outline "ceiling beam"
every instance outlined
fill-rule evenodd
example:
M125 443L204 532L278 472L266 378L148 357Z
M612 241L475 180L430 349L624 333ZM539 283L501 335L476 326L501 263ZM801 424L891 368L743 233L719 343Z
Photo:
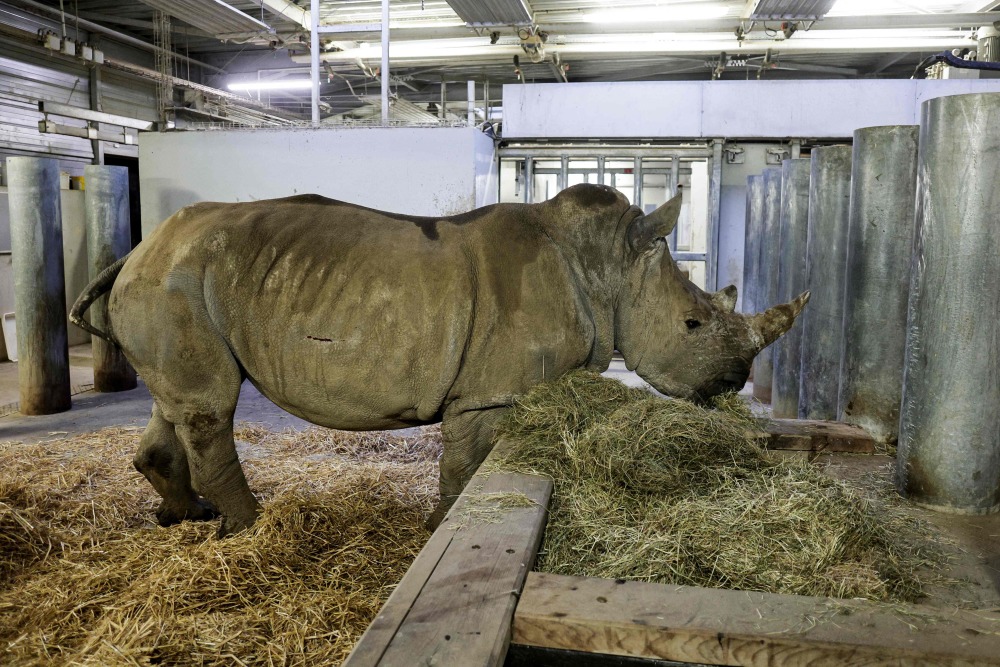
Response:
M1000 7L1000 0L970 0L970 1L960 6L955 10L958 12L986 12Z
M262 5L273 13L283 17L307 30L311 30L311 17L309 11L303 8L298 6L289 0L261 0Z

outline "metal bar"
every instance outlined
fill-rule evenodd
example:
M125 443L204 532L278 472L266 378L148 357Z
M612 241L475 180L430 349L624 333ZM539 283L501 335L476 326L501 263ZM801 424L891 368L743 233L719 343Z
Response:
M764 196L763 205L763 221L759 246L758 309L763 311L777 303L778 279L779 225L781 188L781 170L777 168L768 168L763 171ZM770 346L757 355L754 360L753 397L764 403L770 403L772 398L774 347Z
M597 183L604 185L605 169L605 160L604 156L597 156Z
M101 74L103 68L99 67L91 67L88 72L90 105L90 110L94 112L102 112L102 107L101 97L102 93L102 78ZM96 138L91 140L91 144L93 155L93 164L103 164L104 160L104 150L103 143Z
M712 155L712 150L706 146L705 148L664 146L660 147L620 146L606 145L570 146L555 145L543 146L516 145L499 148L500 158L516 158L533 157L558 159L564 154L572 158L582 158L605 157L611 159L627 160L636 157L663 158L665 153L685 161L704 159Z
M680 252L675 252L671 251L671 255L675 261L707 261L707 253L687 252L682 251Z
M440 88L440 95L439 118L443 120L447 118L447 83L442 77Z
M525 203L533 203L534 193L534 159L530 156L525 158Z
M14 282L20 400L19 409L25 415L51 414L71 408L62 230L59 163L55 158L9 157L7 161L11 242Z
M129 134L124 130L120 133L105 132L90 126L85 127L61 125L44 119L38 123L39 133L56 134L82 138L94 141L107 141L134 145L138 143L135 136Z
M561 159L561 167L559 175L559 181L558 186L560 191L568 187L569 166L569 157L564 155Z
M38 101L38 110L45 114L51 114L71 118L115 125L141 130L150 130L155 126L153 122L111 114L49 101Z
M707 247L708 255L706 270L706 288L710 291L718 290L718 266L721 213L721 194L723 149L724 139L715 139L712 146L713 152L709 165L710 169Z
M679 156L675 155L671 158L670 174L668 183L669 189L668 197L672 197L678 195L679 173ZM672 252L677 248L677 242L678 230L676 225L668 238L668 244Z
M366 24L354 24L326 25L318 26L317 31L320 34L338 34L361 33L368 33L381 32L383 23L368 23Z
M131 251L131 239L128 171L127 167L90 165L84 168L85 184L85 213L87 236L89 275L92 281L100 272ZM101 392L113 392L134 389L137 385L136 374L117 346L98 337L92 337L94 381L95 390ZM91 324L100 330L108 330L107 299L102 297L92 305L89 312Z
M467 122L469 126L475 126L475 112L474 108L475 100L475 81L470 79L467 83Z
M633 176L634 194L633 204L642 209L643 189L642 159L641 155L634 158Z
M314 127L318 127L320 123L320 113L319 108L320 86L319 19L319 0L310 0L311 29L310 34L310 69L311 91L311 122Z
M390 0L382 0L381 43L381 118L383 124L388 124L390 115L389 100L390 68L389 50L390 46L390 26L389 19L390 13Z

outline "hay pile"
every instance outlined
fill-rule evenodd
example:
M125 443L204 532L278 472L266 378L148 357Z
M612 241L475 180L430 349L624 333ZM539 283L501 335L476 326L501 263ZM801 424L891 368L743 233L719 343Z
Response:
M805 462L785 461L768 456L750 435L759 426L743 401L734 395L719 397L710 409L677 399L667 401L588 372L575 372L556 382L541 385L524 397L501 428L500 437L510 442L513 450L497 464L501 469L544 474L553 477L555 489L538 569L553 573L808 595L911 601L921 596L924 583L918 571L938 558L930 542L919 540L915 526L888 499L862 493L828 477Z
M441 448L436 430L408 439L381 434L354 434L323 430L274 433L253 425L236 430L250 485L266 505L264 513L251 531L220 541L215 538L216 523L186 523L166 530L151 524L158 497L131 465L140 431L116 429L34 445L0 443L0 664L199 664L336 664L344 659L428 537L422 522L436 499L436 461Z

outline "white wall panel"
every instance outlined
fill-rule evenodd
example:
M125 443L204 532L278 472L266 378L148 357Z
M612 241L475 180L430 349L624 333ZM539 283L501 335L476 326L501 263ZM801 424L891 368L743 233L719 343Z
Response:
M847 138L860 126L918 123L920 102L929 98L969 92L1000 92L1000 80L871 80L831 81L739 81L524 84L504 85L504 138L782 138L786 137Z
M277 130L144 133L140 141L140 178L143 236L180 207L200 201L238 202L314 193L374 208L415 215L439 216L464 212L496 200L496 168L492 140L473 128L323 128Z

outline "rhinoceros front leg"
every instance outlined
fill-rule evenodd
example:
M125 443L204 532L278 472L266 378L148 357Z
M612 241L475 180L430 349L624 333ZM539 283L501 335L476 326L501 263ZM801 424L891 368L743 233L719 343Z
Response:
M496 425L506 414L510 407L504 406L481 409L446 412L442 424L443 453L440 462L440 497L438 505L427 521L427 526L432 530L436 529L467 484L492 449Z
M145 476L162 498L162 502L156 512L157 519L160 525L166 527L184 520L210 520L218 516L216 509L207 501L199 497L192 487L188 459L183 447L176 435L174 425L165 419L159 406L154 403L151 418L142 436L139 449L133 460L135 468Z

